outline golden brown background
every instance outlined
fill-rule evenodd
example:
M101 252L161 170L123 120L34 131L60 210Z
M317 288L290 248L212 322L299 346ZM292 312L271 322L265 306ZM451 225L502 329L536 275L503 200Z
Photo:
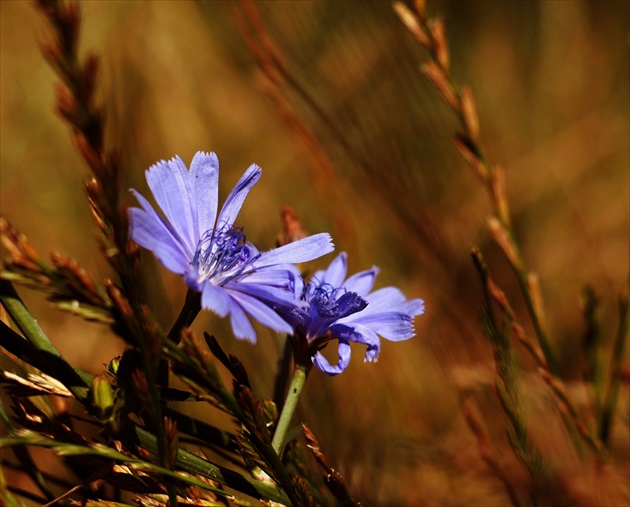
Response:
M148 193L142 171L158 160L180 155L188 164L197 150L215 151L220 158L222 201L248 165L256 161L264 175L245 203L238 222L257 245L271 249L281 229L280 208L291 204L310 233L330 231L339 251L348 251L351 272L380 266L378 285L398 284L408 296L425 298L427 313L416 320L417 337L402 343L383 342L379 363L363 365L360 347L345 374L331 379L315 370L309 379L302 402L304 419L312 425L331 463L343 473L353 494L375 505L502 505L507 501L502 487L480 460L474 438L460 413L459 392L473 388L495 445L505 453L505 422L491 385L492 355L479 325L480 287L468 253L470 243L479 244L524 324L528 321L511 271L484 226L491 211L486 192L452 145L456 119L418 71L426 56L395 16L390 2L327 1L259 2L256 7L290 74L328 119L326 123L291 86L271 84L252 58L233 14L239 5L231 2L139 1L82 1L84 17L81 48L102 56L99 98L106 112L108 145L120 149L129 185ZM455 80L472 86L480 116L482 137L490 160L504 165L515 226L528 266L540 275L553 348L579 406L590 394L580 380L585 366L580 342L585 328L579 307L582 288L589 283L602 299L602 331L606 354L617 326L616 297L628 279L629 185L629 3L624 1L451 1L429 2L428 12L444 16ZM55 77L38 51L36 38L46 24L29 1L1 1L1 41L1 212L43 252L58 250L73 257L100 279L110 274L98 251L97 234L81 184L88 174L53 106ZM94 374L124 347L106 328L54 311L40 295L21 289L21 295L69 362ZM582 476L549 397L529 361L523 357L524 384L533 439L555 465L589 489L597 479ZM195 330L212 330L227 350L242 358L260 395L270 395L280 344L277 336L261 328L257 346L235 341L225 323L205 312L194 325ZM151 305L166 328L178 313L185 293L184 283L145 255L146 267L155 285ZM629 476L628 387L621 391L619 415L613 431L613 453L620 476ZM297 129L306 127L319 142L310 146ZM302 122L299 127L286 121L291 114ZM333 255L310 266L324 267Z

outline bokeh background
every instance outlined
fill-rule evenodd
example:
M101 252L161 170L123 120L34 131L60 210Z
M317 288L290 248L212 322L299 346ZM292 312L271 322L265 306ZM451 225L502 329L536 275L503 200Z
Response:
M396 284L409 296L425 298L427 313L416 320L417 337L402 343L384 342L378 364L363 364L359 347L346 373L333 379L313 371L302 400L302 417L312 426L330 462L344 475L353 494L372 505L504 505L507 501L503 488L479 457L476 443L461 414L461 392L473 392L493 441L508 467L517 467L505 442L505 419L492 387L493 357L480 325L481 288L468 253L471 244L478 244L527 329L528 322L512 271L485 229L491 209L485 190L454 148L455 118L418 70L426 55L396 18L390 2L318 1L257 2L261 25L279 53L287 74L275 80L261 68L246 41L253 31L238 21L244 12L237 2L81 1L84 17L81 47L102 57L98 100L106 113L108 146L120 150L128 186L149 194L142 174L152 163L178 154L188 163L197 150L217 152L221 165L220 193L223 200L249 163L262 166L264 176L249 196L238 219L250 239L263 248L272 248L281 230L281 205L292 205L308 232L330 231L339 251L348 251L351 272L380 266L378 285ZM472 87L480 116L482 137L489 159L506 167L508 196L518 237L529 267L539 274L551 338L565 380L579 406L587 407L590 392L581 381L585 366L582 341L586 327L579 308L582 289L590 284L601 299L603 350L609 352L618 322L616 298L628 279L629 187L629 37L630 3L623 1L450 1L428 2L428 12L444 17L455 79ZM98 234L82 188L87 171L54 107L54 75L40 54L36 41L46 25L29 1L0 1L0 140L1 212L43 252L62 251L101 279L111 274L98 252ZM106 328L54 311L41 295L20 290L28 305L69 362L95 374L124 347ZM522 354L523 378L533 439L559 469L586 490L596 483L569 449L555 407L526 354ZM222 320L204 312L193 327L215 333L226 350L242 358L260 395L271 395L281 338L261 328L257 346L236 341ZM183 281L160 267L148 253L143 263L152 285L150 304L166 328L178 313L186 291ZM612 445L616 473L629 477L628 386L622 389ZM331 256L312 263L310 270L326 266Z

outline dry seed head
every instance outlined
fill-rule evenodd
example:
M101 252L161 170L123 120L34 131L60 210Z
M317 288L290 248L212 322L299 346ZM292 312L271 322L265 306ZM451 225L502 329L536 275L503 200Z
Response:
M546 328L545 322L546 322L542 292L540 286L539 278L537 274L533 272L529 272L527 276L527 283L528 287L532 300L533 305L539 320L542 326Z
M514 319L514 313L505 294L494 282L490 277L488 280L488 288L492 297L495 301L500 306L503 311L510 319Z
M420 24L418 19L404 3L400 2L395 2L393 8L407 29L418 41L423 46L428 49L432 48L432 44L430 39Z
M174 467L176 461L179 444L178 435L177 422L167 417L164 417L163 422L164 432L164 436L168 446L166 450L166 463L168 468L171 469Z
M469 137L460 133L456 133L454 136L454 142L460 153L477 174L483 181L487 181L488 177L488 172L485 165L479 157L475 149L475 145Z
M57 252L52 252L49 254L51 261L58 271L64 270L70 273L75 280L79 282L80 286L90 294L95 296L95 300L98 304L101 300L98 294L98 289L94 281L89 275L77 262L70 258Z
M60 10L58 18L58 29L61 29L66 44L66 51L69 53L73 53L78 45L81 15L79 7L76 2L69 2L65 7Z
M414 0L414 7L416 14L418 17L422 22L426 22L425 6L426 4L425 0Z
M490 217L488 220L488 228L490 233L510 262L513 266L517 266L519 264L514 245L508 233L502 223L495 217Z
M508 202L506 196L505 169L500 165L496 165L493 169L490 175L490 182L493 201L497 210L497 214L504 223L508 223L510 222Z
M549 369L548 364L545 357L540 348L525 332L524 328L519 324L513 321L512 325L512 329L518 339L528 351L532 354L538 365L542 368L547 370Z
M98 75L100 65L100 61L97 55L90 53L86 58L84 63L82 72L83 78L84 83L88 94L88 101L90 100L95 87L96 80Z
M41 51L45 59L49 62L55 67L59 67L61 62L62 54L57 39L49 34L40 35L36 38Z
M101 156L94 148L86 137L82 132L76 131L73 136L73 139L77 148L90 168L99 180L102 180L105 174L105 168L103 160Z
M460 94L461 106L468 133L472 140L477 141L479 132L479 122L474 99L471 88L467 85L464 85L461 90Z
M445 101L454 111L458 111L459 105L456 95L451 85L448 81L444 72L435 62L432 61L425 64L421 65L420 70L435 88Z
M57 110L63 118L72 123L79 116L79 110L75 96L66 84L58 82L55 87Z
M107 279L105 283L106 290L115 307L121 314L124 318L130 320L134 318L134 314L132 309L128 301L124 295L119 288L115 286L111 280Z
M24 234L16 229L4 218L0 218L0 243L4 246L11 256L11 261L14 265L23 267L31 271L38 272L43 271L39 265L40 256Z
M278 242L279 247L306 237L307 235L295 211L289 205L284 205L282 208L281 215L283 226L283 233Z
M443 70L447 72L450 64L450 60L448 46L443 19L439 18L435 18L430 26L430 29L433 40L436 59Z
M513 266L518 266L518 258L515 247L504 226L495 216L488 218L487 224L489 231L497 243L501 248Z
M477 406L466 396L461 403L463 413L469 426L475 437L482 457L487 460L493 458L488 439L488 436L482 422L482 417Z

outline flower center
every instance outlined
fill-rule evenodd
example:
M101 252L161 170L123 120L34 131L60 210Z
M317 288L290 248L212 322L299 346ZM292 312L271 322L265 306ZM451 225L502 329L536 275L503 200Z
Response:
M340 319L363 310L369 304L356 293L349 291L344 287L337 288L327 283L323 283L313 280L305 288L302 298L309 303L308 310L295 310L302 313L300 320L302 331L308 340L324 336L327 332L330 326Z
M191 263L197 273L197 283L207 280L212 280L215 285L222 285L242 274L244 270L261 255L254 245L248 243L242 228L223 228L206 231L199 241L196 252Z

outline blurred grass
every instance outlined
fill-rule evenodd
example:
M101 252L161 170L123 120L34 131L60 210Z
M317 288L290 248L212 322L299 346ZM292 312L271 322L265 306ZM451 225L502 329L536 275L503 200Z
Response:
M220 158L222 200L248 165L256 161L265 172L239 215L250 240L270 249L280 229L280 207L293 205L309 232L332 231L338 250L349 251L351 272L380 265L379 285L396 284L410 297L424 297L428 313L416 321L418 337L402 344L384 343L379 364L362 364L360 349L345 375L331 379L314 373L306 386L303 408L332 464L344 473L352 493L377 505L504 505L505 493L478 457L474 439L459 412L458 386L471 382L489 430L498 446L504 437L504 418L490 386L477 382L477 373L492 369L491 354L479 324L480 288L467 252L470 242L480 244L500 285L505 289L522 321L526 318L514 279L499 250L493 246L484 226L490 208L482 189L452 145L455 120L417 69L425 57L395 16L389 2L263 2L256 4L289 72L334 123L333 130L289 88L281 88L287 101L316 135L333 168L332 181L323 177L321 161L298 140L264 92L268 84L253 62L233 17L234 2L99 2L84 2L83 48L102 55L100 99L107 110L108 143L120 149L129 184L147 193L142 171L158 160L178 154L188 163L197 150L215 150ZM583 285L590 284L603 299L602 334L610 345L617 323L615 297L628 278L629 182L629 86L628 3L612 1L466 2L452 1L429 3L429 11L444 15L456 81L473 86L489 158L506 166L508 194L525 259L541 278L552 341L565 376L579 381L585 365L580 342L584 327L578 304ZM81 187L86 173L63 124L54 113L53 75L38 51L35 38L44 25L29 2L1 1L0 140L1 211L42 251L61 250L101 277L110 274L96 253L95 231ZM71 363L96 373L122 346L101 327L85 325L50 309L38 296L21 291L39 320ZM261 329L256 347L232 339L227 325L209 314L202 314L194 328L213 330L228 350L242 358L261 394L269 394L279 346L277 337ZM562 445L563 429L535 374L527 375L526 390L535 440L551 452L564 473L578 473L577 459ZM183 302L185 284L145 256L159 289L152 306L167 327ZM623 474L629 473L627 388L613 436L613 450ZM584 386L576 382L576 393L587 397ZM344 136L345 151L334 128Z

